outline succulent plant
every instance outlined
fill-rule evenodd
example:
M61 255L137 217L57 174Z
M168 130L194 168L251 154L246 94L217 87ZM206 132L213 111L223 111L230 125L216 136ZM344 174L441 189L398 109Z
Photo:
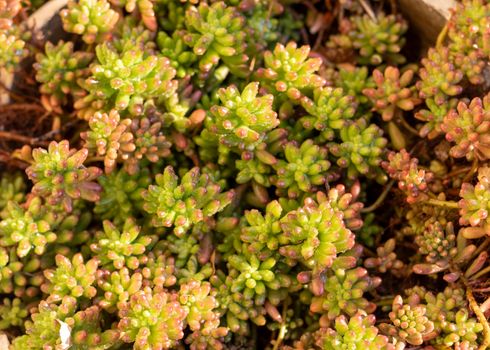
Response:
M248 59L244 52L246 48L244 27L245 19L236 8L232 6L227 6L222 0L209 5L204 2L200 2L198 6L190 6L185 13L185 24L186 30L182 32L182 37L185 43L192 48L194 54L198 56L199 61L198 65L200 70L203 74L207 74L219 64L220 60L230 69L237 74L245 68L245 64Z
M26 186L24 178L20 172L15 172L13 173L9 173L3 174L0 180L0 211L5 211L9 200L19 204L23 202L25 198L26 192ZM4 213L0 216L5 217Z
M272 93L277 96L278 101L290 100L299 102L302 96L306 93L310 92L314 89L325 85L325 80L320 76L315 74L319 69L322 61L318 58L308 58L310 51L309 46L303 46L298 48L296 42L290 42L285 46L281 44L277 44L272 52L267 50L264 54L264 68L257 69L257 77L261 84L266 87L268 92Z
M255 152L247 151L242 152L241 159L235 161L235 165L238 171L237 180L238 183L245 183L252 181L264 186L269 187L271 183L271 178L273 171L272 165L277 164L277 159L271 154L265 150L262 149Z
M224 337L228 332L225 327L219 327L220 323L220 313L217 311L218 303L215 297L216 290L214 290L209 282L201 282L194 280L189 281L189 282L182 284L179 290L179 301L183 308L187 310L186 322L191 330L198 333L202 336L209 336Z
M390 319L393 324L381 324L380 326L382 331L397 337L411 345L421 345L425 340L429 340L435 337L434 324L426 315L427 309L425 305L417 303L417 298L412 298L408 305L404 303L402 297L398 295L394 298L393 303L392 310L389 314Z
M115 11L111 9L110 4L107 0L82 0L79 2L73 1L69 1L66 9L61 10L60 14L63 24L63 29L68 32L82 35L82 39L88 44L99 43L107 39L116 25L119 19L119 14Z
M480 50L476 50L470 52L466 54L459 52L452 54L452 60L457 68L462 71L469 82L476 85L484 83L484 70L486 65L484 53Z
M141 260L144 262L144 266L139 269L143 277L143 284L146 286L150 286L154 291L167 290L165 289L171 287L177 283L175 257L166 252L164 253L159 250L153 249L150 253L146 254ZM182 264L177 267L181 268L183 264Z
M451 13L451 17L448 23L448 30L447 35L449 39L449 46L452 51L462 53L467 55L472 52L478 49L489 50L488 46L485 43L487 33L485 30L488 26L488 16L490 13L490 7L486 2L479 0L466 0L457 4ZM488 51L484 52L488 55Z
M450 99L441 103L437 103L434 99L429 98L424 101L428 109L421 109L415 113L415 118L422 121L427 122L420 128L419 133L421 137L427 137L430 139L432 139L439 135L443 133L441 126L443 123L444 117L448 114L449 110L454 109L459 101L456 98Z
M263 141L267 131L269 131L276 127L279 123L277 115L272 108L273 98L270 94L258 97L259 84L255 82L248 84L240 94L236 86L231 86L227 88L218 90L217 94L222 104L213 106L210 108L210 119L209 123L206 127L210 133L217 134L220 143L228 147L237 147L240 149L253 149L255 145Z
M334 81L335 86L343 89L344 93L354 98L354 101L358 102L358 104L365 105L369 103L369 99L361 92L365 89L373 88L375 85L371 75L370 76L369 71L366 66L358 67L351 65L347 65L339 68L338 75Z
M488 285L489 265L490 206L487 134L488 87L486 81L490 50L490 4L483 0L462 0L457 4L435 45L420 62L417 42L403 50L407 25L394 1L202 0L71 0L60 14L69 39L44 45L31 29L32 14L46 0L0 0L0 75L16 76L11 89L7 78L0 103L0 342L9 341L11 350L203 349L230 350L263 348L276 350L367 349L401 350L408 348L471 350L490 346ZM16 169L26 169L27 177L17 173ZM38 57L34 67L24 65Z
M81 134L81 138L85 140L87 149L94 152L96 155L104 157L105 172L110 173L115 169L120 151L132 152L134 150L133 135L128 129L131 124L131 119L120 120L120 116L117 110L112 110L108 113L97 112L88 119L90 130Z
M450 155L455 158L460 158L465 157L470 160L476 158L480 160L485 160L490 157L489 142L487 139L487 133L490 126L490 94L481 99L477 96L468 104L462 101L459 102L456 109L451 109L444 118L441 128L446 134L446 140L457 144L450 149Z
M254 298L254 290L247 296L237 290L232 291L231 286L235 283L234 278L241 274L236 269L234 277L227 275L221 270L216 272L210 279L211 284L217 291L216 297L221 307L226 325L232 332L245 335L249 330L248 320L258 325L264 325L266 321L265 316L266 311L264 306L265 298L265 294L261 297ZM245 288L243 279L239 287ZM256 304L255 300L259 301Z
M331 266L337 255L353 247L354 243L354 234L344 225L342 212L332 208L328 201L323 201L318 204L311 198L307 197L304 201L304 205L296 210L289 212L281 220L281 226L286 244L282 244L279 249L279 253L293 260L297 260L303 263L316 276L324 271Z
M369 98L373 104L373 110L381 114L384 121L388 121L392 120L396 113L397 109L408 111L412 110L415 106L421 102L415 95L414 87L409 86L413 78L414 71L408 69L400 75L400 71L395 67L390 66L385 69L384 73L377 69L373 70L373 79L377 88L367 88L363 90L363 94Z
M162 54L170 59L170 64L176 71L176 77L181 79L187 76L193 76L197 70L195 67L198 57L192 50L188 48L180 34L175 32L170 36L164 31L160 31L156 40Z
M264 213L256 209L244 212L244 225L241 231L240 239L244 242L248 244L247 249L251 254L255 254L261 261L272 256L278 250L282 240L282 230L280 222L281 217L284 215L284 210L281 205L276 199L267 204Z
M170 98L175 92L177 88L177 81L173 80L176 71L170 66L169 58L159 55L151 54L142 49L138 43L126 45L119 52L111 43L103 43L96 46L96 56L97 60L91 67L91 76L84 81L83 86L90 93L85 97L75 102L75 108L80 109L96 110L113 108L119 111L127 111L134 116L142 115L144 111L144 105L149 99ZM83 116L91 113L82 113Z
M255 255L245 256L233 255L228 258L228 264L230 281L229 286L231 293L240 294L246 300L252 301L250 304L263 305L267 297L273 299L275 304L279 303L281 300L281 288L284 293L292 283L292 279L286 274L281 272L280 270L275 273L270 270L278 263L276 259L271 257L261 262Z
M405 43L403 36L408 28L407 22L399 16L382 14L375 19L366 14L362 16L353 16L349 21L344 31L341 35L333 36L329 45L335 47L341 47L351 49L355 49L359 54L358 61L362 64L380 65L381 63L386 62L393 64L401 64L405 62L405 57L400 54L400 52Z
M27 49L25 47L26 44L17 33L9 31L4 29L0 29L0 68L4 68L8 71L14 71L22 59L26 57L28 53Z
M84 96L85 92L78 83L78 79L83 79L88 77L89 71L88 67L93 58L93 53L82 51L74 51L74 46L72 42L68 42L60 41L56 46L49 42L46 43L44 53L40 53L36 55L36 63L33 65L36 70L36 80L42 84L40 88L41 93L50 97L53 105L67 104L67 96L71 95L76 98Z
M156 163L162 158L169 157L171 153L170 149L171 145L162 131L162 122L152 122L147 118L142 119L133 119L129 126L129 130L133 136L129 147L120 150L120 156L124 163L124 169L131 175L137 174L141 169L141 165L144 165L144 161L146 160L152 163Z
M331 187L326 195L322 192L317 192L317 199L319 202L324 201L328 201L333 209L341 211L343 215L344 222L347 228L351 230L359 230L363 225L363 221L361 217L360 212L364 206L362 202L356 201L360 193L360 184L356 182L348 192L343 184L339 184L334 187Z
M49 269L44 271L44 275L49 282L43 284L42 289L45 293L49 294L48 302L57 302L63 299L65 296L93 298L97 293L96 289L93 285L95 281L96 271L99 264L98 259L91 259L85 263L82 255L77 253L70 259L60 254L56 255L56 269Z
M308 114L299 120L305 129L315 129L322 132L327 132L331 130L339 130L346 126L348 120L353 118L356 111L356 105L352 96L348 95L340 88L327 87L314 90L314 99L312 100L305 96L301 100L301 104Z
M100 310L96 305L77 312L77 301L74 297L65 296L59 305L41 301L38 307L38 311L32 314L32 321L25 322L26 334L15 339L11 346L15 350L43 348L41 347L61 348L69 346L74 349L80 350L97 349L106 349L116 344L119 337L118 331L109 330L103 331L100 326L101 320Z
M366 299L363 295L375 289L381 283L381 279L377 277L370 277L367 270L360 267L348 270L340 269L335 269L331 275L328 275L323 287L323 293L312 298L310 309L313 312L325 313L329 320L333 320L340 315L345 314L354 317L360 310L370 314L376 309L376 305Z
M287 131L282 128L277 128L267 133L265 137L264 142L256 146L253 151L243 151L241 154L241 159L235 161L235 166L239 172L236 177L237 183L246 183L253 180L257 184L268 187L270 186L273 172L273 166L277 164L278 160L276 157L287 142Z
M468 238L478 238L490 234L490 224L488 221L488 212L490 208L490 198L489 194L490 182L490 168L483 167L478 170L478 183L474 186L469 183L463 183L461 187L460 196L462 198L458 203L460 210L460 216L459 223L464 226L470 226L463 229L462 231L464 236Z
M448 97L459 95L463 89L461 85L458 85L463 78L463 73L455 67L453 63L450 61L449 50L445 47L438 49L429 49L427 57L422 59L421 62L423 66L419 71L419 73L421 80L417 81L416 86L419 91L419 96L424 99L432 98L438 106L439 105L443 104Z
M34 184L32 189L32 193L38 195L43 196L47 199L48 203L55 205L61 203L69 213L73 207L73 200L80 198L89 201L97 201L99 198L100 187L97 183L93 182L101 173L100 169L96 167L85 167L83 164L88 155L88 150L84 149L78 150L70 148L68 141L64 140L60 142L52 141L47 150L40 148L34 149L32 152L33 164L25 170L29 178Z
M434 174L418 167L418 160L410 157L409 153L404 149L397 153L391 151L388 155L388 160L381 163L383 167L387 172L390 177L398 181L398 187L406 196L407 203L414 203L418 201L423 201L428 199L428 185L434 177Z
M317 344L323 349L329 350L344 349L342 348L356 350L365 349L369 350L382 349L384 350L395 349L394 345L390 343L388 337L379 334L378 328L374 326L376 319L374 315L367 315L364 313L360 312L348 319L343 315L336 318L334 328L329 328Z
M90 245L91 250L96 256L102 267L110 265L119 270L125 267L133 270L138 268L140 263L139 259L144 253L148 246L156 240L156 236L144 235L139 234L141 229L132 218L127 218L121 231L112 223L106 219L103 223L103 227L104 231L96 233L95 242Z
M132 295L129 301L123 304L119 311L120 320L118 324L118 328L121 333L121 339L125 342L130 343L134 342L133 349L145 349L152 348L169 349L177 344L179 340L185 336L183 331L187 314L186 309L178 302L178 294L174 293L164 292L152 293L151 289L145 288Z
M99 201L97 201L93 212L97 214L104 220L110 220L117 224L123 223L129 216L138 216L137 214L143 212L143 199L142 195L151 183L150 171L146 168L134 175L130 175L123 169L114 172L110 174L99 177L98 181L102 188Z
M434 343L449 346L458 346L470 348L478 346L478 334L483 331L483 325L474 319L469 317L468 311L464 309L460 309L455 316L454 322L445 322L442 326L443 335L442 335L435 339Z
M4 330L9 328L13 326L16 327L22 326L25 320L28 316L28 312L25 306L19 298L10 299L5 297L0 305L0 330Z
M32 251L39 255L43 254L46 250L46 245L55 241L58 236L52 231L54 222L54 215L47 210L39 197L34 197L24 208L18 204L12 201L7 204L6 213L4 220L0 221L0 246L16 246L16 252L19 257L27 256Z
M337 158L337 165L347 169L347 176L350 178L355 178L360 174L364 175L371 178L376 177L383 182L383 176L378 172L372 170L379 167L384 149L387 143L386 139L382 137L382 130L374 124L368 124L365 119L360 119L355 122L340 130L341 143L333 143L329 144L329 151Z
M174 227L174 233L179 236L185 233L191 226L224 209L231 201L234 195L233 191L221 193L221 189L219 185L213 182L209 175L205 174L200 174L199 168L193 168L183 176L179 185L179 179L171 166L165 168L164 174L160 174L155 177L156 185L151 185L143 195L145 201L144 208L147 213L152 214L156 214L151 221L154 226Z
M453 223L449 222L444 228L438 221L434 223L429 223L424 231L423 235L417 236L415 241L419 246L419 252L426 256L426 261L430 263L435 263L439 261L447 259L456 255L457 251L456 244L456 236Z
M143 277L141 273L130 273L130 270L126 267L121 268L121 269L111 272L105 269L97 269L96 276L97 286L103 291L103 295L99 298L98 305L102 308L112 313L116 312L118 307L123 303L127 302L132 295L141 290Z
M150 0L108 0L114 5L123 8L129 13L133 13L137 9L141 18L141 21L144 23L145 27L152 31L156 31L158 26L157 21L155 14L154 7L154 2Z
M286 189L290 198L297 198L301 192L314 192L317 188L325 183L329 174L324 174L330 167L330 163L327 159L327 150L317 145L310 139L299 146L293 142L287 143L284 149L285 160L281 159L274 165L275 170L277 175L274 179L274 184L280 189Z
M404 264L401 260L397 259L397 255L395 251L396 240L392 238L386 241L384 245L380 246L376 249L376 257L367 258L364 263L365 268L376 268L377 271L381 273L385 273L389 272L395 274L401 270L404 266Z

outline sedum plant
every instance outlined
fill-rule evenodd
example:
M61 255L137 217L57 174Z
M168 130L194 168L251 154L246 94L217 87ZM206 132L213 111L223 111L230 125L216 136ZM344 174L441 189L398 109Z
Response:
M102 108L109 109L113 108L119 111L127 111L134 116L142 115L144 111L144 103L147 99L168 98L173 95L177 87L177 83L174 79L175 71L170 65L169 59L163 56L153 55L142 49L138 43L130 43L119 51L111 43L103 43L96 46L96 56L97 60L91 67L91 76L84 81L84 88L89 92L87 96L77 101L75 107L79 109L97 110Z
M489 234L489 223L487 223L488 213L490 200L488 198L488 191L490 184L490 169L485 167L479 168L478 177L478 183L474 186L469 183L464 183L462 184L460 193L461 199L458 203L460 210L460 215L459 224L466 226L471 226L462 229L462 234L468 238L478 238Z
M425 305L419 304L414 300L404 305L402 297L399 295L394 298L392 310L389 315L390 319L393 323L393 325L383 324L381 329L391 335L396 336L412 345L419 345L435 336L434 331L434 324L426 315L427 310Z
M97 259L91 259L85 263L82 255L77 253L70 259L60 254L56 255L56 269L46 270L44 272L47 282L42 285L42 290L49 295L48 302L57 302L61 300L66 296L70 296L75 298L84 297L89 299L94 297L97 293L96 289L93 285L95 280L95 275L99 262Z
M224 209L231 201L234 195L233 191L221 193L221 188L209 175L200 173L199 168L194 168L182 176L179 185L179 179L171 166L165 168L164 173L156 176L156 185L150 185L148 191L144 192L143 197L145 201L144 208L147 213L157 215L152 218L152 224L155 226L174 227L174 233L179 236L183 235L192 225L200 222L206 218Z
M206 75L222 61L227 67L237 74L241 74L240 72L248 59L245 53L246 46L244 29L245 19L236 8L232 6L227 6L222 0L209 5L205 2L200 2L198 6L190 6L185 13L185 25L186 29L182 32L182 38L185 44L191 47L193 52L199 58L198 66L200 71Z
M376 318L372 315L366 315L362 313L359 313L348 319L343 315L336 318L334 328L327 329L326 334L320 338L322 348L329 350L334 350L343 348L354 349L369 349L367 350L381 349L386 350L391 349L395 349L394 345L389 341L388 337L377 333L380 331L374 326Z
M117 224L123 223L126 219L132 215L143 212L143 193L151 183L150 172L148 169L143 169L138 173L134 175L130 175L123 169L100 177L99 176L98 181L102 188L101 195L94 208L94 213L98 215L105 220L110 220Z
M384 62L395 64L401 64L405 62L405 57L399 53L406 42L403 36L408 28L407 22L403 18L392 15L386 15L382 14L375 19L366 14L362 16L352 16L350 20L346 23L345 28L340 34L331 37L327 46L355 50L359 53L357 60L362 64L379 65Z
M138 268L140 263L139 256L143 255L146 249L155 239L155 237L144 235L140 235L141 228L137 226L133 218L129 218L125 221L121 233L114 224L107 220L103 222L104 232L99 232L96 237L96 241L90 245L90 249L95 253L97 258L102 266L112 265L114 268L119 270L125 267L133 270Z
M5 217L0 223L0 241L2 246L15 246L17 255L22 258L27 255L32 251L39 255L44 253L48 244L53 242L57 239L57 235L52 230L54 227L55 216L51 213L43 206L42 201L39 197L35 197L23 206L12 201L8 202Z
M353 118L356 111L356 107L353 96L346 95L341 88L334 89L330 88L323 88L314 90L314 99L313 101L306 97L302 99L301 104L309 115L302 117L299 121L305 129L314 129L327 133L331 130L339 130L346 126L348 120Z
M489 128L490 102L490 96L488 95L482 99L478 98L473 99L469 104L463 102L459 102L456 108L449 111L445 117L441 126L442 131L446 132L446 140L457 144L450 149L450 154L456 158L465 157L470 160L474 158L485 160L489 157L488 152L487 129Z
M89 44L103 42L110 34L119 20L119 14L110 8L110 3L105 0L83 0L79 2L71 1L68 2L68 8L60 11L60 16L63 23L63 29L68 32L77 34L82 36L83 41Z
M44 1L0 0L0 80L15 71L14 86L5 81L0 103L0 343L13 350L36 349L56 350L157 349L223 350L424 349L482 350L490 347L489 243L488 123L489 4L483 0L464 0L457 3L433 47L421 53L416 29L406 36L407 24L394 1L164 0L70 0L59 16L69 37L57 32L65 41L40 36L31 26L32 14ZM25 178L16 169L27 170Z
M289 197L294 198L298 197L301 192L314 192L316 188L326 182L327 178L324 174L330 167L330 163L327 159L327 150L318 146L311 140L307 140L299 147L293 142L287 144L284 148L285 160L279 160L274 166L277 175L274 179L275 185L280 189L287 189Z
M40 92L45 95L49 96L55 106L67 103L67 96L71 95L76 98L83 96L85 92L78 83L79 79L83 79L87 77L89 71L88 67L93 58L93 54L89 52L79 51L74 51L74 46L72 42L66 42L60 41L56 46L49 42L46 43L45 54L39 53L36 57L36 63L33 67L37 70L36 80L41 83Z
M393 119L398 109L409 111L413 109L420 101L414 94L414 88L409 86L413 78L413 70L406 70L401 76L399 70L394 67L390 66L385 69L384 73L376 69L373 73L373 78L376 88L367 88L363 90L363 94L369 98L373 104L373 109L382 115L383 121L389 121Z
M131 119L125 119L121 121L120 116L117 110L112 110L108 113L96 112L89 120L90 131L85 132L81 134L81 138L85 140L87 149L95 153L99 156L104 156L105 173L109 173L115 169L120 151L130 152L134 150L133 135L128 129L131 124Z
M324 78L316 74L321 64L320 58L308 58L310 51L309 46L303 46L298 48L296 42L290 42L285 46L281 44L277 44L273 51L266 51L264 54L264 68L257 69L257 79L266 87L268 91L277 95L279 101L286 99L299 102L300 98L306 93L316 88L321 87L325 84Z
M238 90L235 86L231 86L225 89L220 89L217 93L222 105L212 106L210 110L210 121L207 127L210 133L217 134L220 143L228 147L237 147L240 149L253 149L253 147L265 139L266 133L276 127L279 123L276 112L272 110L273 99L273 95L258 96L259 85L256 81L247 85L240 94Z
M323 288L323 294L313 297L311 302L310 309L313 312L326 312L326 316L332 320L341 315L345 314L349 316L353 316L361 310L371 313L376 309L376 305L368 301L362 294L371 291L377 287L382 281L378 278L372 278L368 275L368 271L363 268L358 267L353 269L346 270L342 269L335 269L333 275L328 276Z
M0 67L7 70L13 72L22 59L26 57L28 53L27 49L25 48L26 42L15 33L4 29L0 29Z
M297 260L303 263L307 269L311 270L315 276L323 272L330 267L338 254L344 252L353 247L354 243L354 237L351 231L344 226L342 211L333 209L328 201L324 201L320 203L316 203L313 199L308 197L304 202L304 206L290 212L281 220L281 227L285 236L283 239L287 242L281 246L279 250L280 254L285 256L293 260Z
M95 201L99 199L100 186L93 181L101 174L101 170L96 167L90 167L86 168L83 164L88 155L88 150L84 149L78 150L70 148L68 141L65 140L58 143L54 141L50 143L47 150L40 148L34 149L32 153L33 163L26 171L29 178L33 181L34 185L32 192L37 195L45 196L51 205L61 204L65 210L72 211L73 207L73 201L79 198L90 201Z
M379 174L372 170L377 168L381 162L381 157L388 140L382 137L383 131L375 124L368 124L364 118L359 120L340 130L341 143L334 143L330 144L329 151L337 158L336 165L347 169L347 177L354 178L361 174L370 177L376 177L383 182L383 174Z
M169 349L178 343L178 341L184 337L183 329L187 313L186 309L180 304L176 293L161 292L153 294L152 289L143 289L132 295L130 299L120 308L119 313L120 320L118 324L118 328L121 333L121 339L126 343L134 343L134 349L145 349L152 348Z

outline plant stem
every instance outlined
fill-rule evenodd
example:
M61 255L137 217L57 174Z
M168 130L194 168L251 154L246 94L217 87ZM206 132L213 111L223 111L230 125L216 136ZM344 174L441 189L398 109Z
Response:
M438 48L442 47L445 39L448 32L448 24L447 22L439 34L436 41L436 48Z
M366 0L359 0L360 3L363 8L371 19L375 22L377 22L377 18L373 10L369 4L369 3L366 2Z
M278 350L280 345L282 342L287 331L287 326L286 319L289 302L287 298L284 302L282 317L282 323L280 328L279 331L277 339L275 340L273 350Z
M400 114L399 117L400 122L405 129L406 129L413 134L417 136L419 136L419 132L406 121L402 114Z
M465 176L462 181L464 182L468 182L471 179L475 172L477 172L478 168L478 160L479 159L475 158L472 164L472 166L470 170Z
M472 290L464 277L463 282L465 285L467 298L472 309L477 317L479 321L483 326L483 332L484 336L483 343L480 345L479 350L483 350L487 349L490 345L490 326L484 314L480 308L478 304L473 295Z
M428 199L425 203L430 205L446 207L453 209L458 209L458 203L454 201L446 201L434 199Z
M371 212L375 210L382 204L393 185L395 181L393 178L386 186L385 188L381 194L373 204L368 207L361 209L361 213L367 213Z

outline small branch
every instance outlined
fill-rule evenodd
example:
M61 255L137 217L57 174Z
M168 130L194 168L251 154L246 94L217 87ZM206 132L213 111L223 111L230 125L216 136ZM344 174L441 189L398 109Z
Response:
M471 168L471 167L467 166L469 167L463 167L455 170L451 172L446 175L445 174L445 179L450 179L460 174L468 172Z
M85 162L87 164L96 162L100 162L104 161L105 157L101 156L94 156L92 157L88 157Z
M34 138L14 133L6 131L0 131L0 138L16 141L23 142L21 143L32 145L42 145L44 146L48 144L44 141L41 141L36 138Z
M273 350L278 350L280 345L282 342L284 338L287 331L287 314L289 303L287 298L284 302L282 317L282 323L280 328L279 331L277 339L275 340Z
M361 209L361 213L369 213L377 209L383 202L394 184L395 180L393 178L386 186L382 193L374 203L368 207Z
M359 0L359 1L361 5L368 15L373 21L377 23L377 19L376 15L370 5L365 1L367 0Z
M481 270L477 273L471 277L471 278L476 280L488 273L490 272L490 266L485 267L487 268Z
M458 203L454 201L446 201L434 199L428 199L425 203L430 205L437 206L447 207L453 209L458 209Z
M463 182L468 182L478 170L478 159L475 157L473 161L472 166L470 170L465 176L462 181Z
M447 21L445 25L439 34L436 41L436 48L439 48L443 46L446 36L448 32L449 26L448 28L448 23Z
M419 136L419 132L408 123L405 119L401 113L399 115L399 119L403 127L413 134L417 136Z
M490 345L490 326L484 314L480 308L478 304L473 295L472 290L465 278L462 278L464 284L466 288L466 293L470 306L477 317L479 321L483 327L483 332L484 336L483 343L480 345L479 350L486 350Z

